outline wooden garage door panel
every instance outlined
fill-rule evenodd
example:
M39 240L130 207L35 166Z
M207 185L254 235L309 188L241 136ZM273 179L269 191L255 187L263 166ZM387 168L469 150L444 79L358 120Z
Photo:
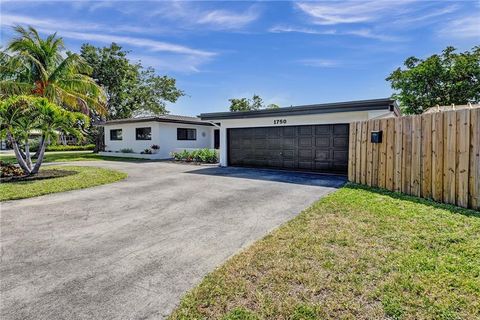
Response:
M299 149L298 155L299 157L299 159L305 160L310 159L310 161L313 157L313 154L314 150L312 149Z
M327 161L316 161L314 167L315 170L322 171L331 171L331 162Z
M294 137L294 139L297 135L297 127L283 127L283 137Z
M278 127L274 127L272 128L268 128L266 131L266 137L269 138L281 138L282 136L282 128Z
M300 126L299 128L298 126L298 131L299 135L312 135L312 126Z
M336 135L349 135L349 125L344 124L340 124L338 125L334 125L333 128L333 134Z
M339 148L343 149L348 148L348 136L334 136L333 139L333 147L338 148Z
M296 152L293 150L284 150L282 153L284 161L285 160L289 160L293 161L295 158Z
M294 138L284 138L283 141L283 149L294 149L296 145L296 139Z
M282 139L278 138L276 139L267 139L267 148L270 149L277 150L281 150L282 146Z
M318 147L328 147L330 146L331 136L329 135L323 135L323 134L321 135L316 137L315 140L315 146Z
M318 125L316 126L315 127L315 133L316 135L320 135L324 134L329 135L331 134L331 125Z
M311 137L299 137L298 139L298 143L299 147L312 147L313 145L313 138Z
M334 162L341 163L348 163L348 151L342 151L334 150L333 153L333 158Z
M348 135L349 125L329 125L273 127L228 129L229 164L233 165L311 170L326 172L346 172L348 163Z
M330 150L315 150L315 161L329 161L330 159Z

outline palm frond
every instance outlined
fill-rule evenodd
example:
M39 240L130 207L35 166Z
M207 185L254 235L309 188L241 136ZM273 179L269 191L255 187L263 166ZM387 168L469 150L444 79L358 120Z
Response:
M23 56L34 64L35 64L37 71L38 69L39 75L38 73L39 79L37 80L46 81L48 80L48 75L47 71L42 63L37 59L29 53L24 51L25 52L21 52L20 55Z
M3 97L7 97L15 95L20 95L31 94L32 91L34 87L33 85L29 83L19 82L12 80L4 80L0 81L0 96Z

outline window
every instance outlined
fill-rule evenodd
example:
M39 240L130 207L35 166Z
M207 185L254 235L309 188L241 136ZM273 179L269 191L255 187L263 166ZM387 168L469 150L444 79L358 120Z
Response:
M143 128L136 128L136 140L151 140L151 127L145 127Z
M111 130L110 131L110 140L122 140L122 129L113 129Z
M196 140L196 129L178 128L177 129L177 140Z

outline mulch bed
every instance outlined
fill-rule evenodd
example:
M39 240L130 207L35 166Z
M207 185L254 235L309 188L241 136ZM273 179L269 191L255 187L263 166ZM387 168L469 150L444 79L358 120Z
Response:
M16 176L0 178L0 183L15 182L30 181L48 179L63 177L72 175L77 174L77 172L71 170L47 169L45 170L41 170L38 174L29 176Z

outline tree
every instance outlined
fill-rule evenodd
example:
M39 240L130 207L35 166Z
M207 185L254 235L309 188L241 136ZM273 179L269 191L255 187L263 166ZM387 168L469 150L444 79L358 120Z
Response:
M121 46L113 43L110 46L101 48L86 44L82 45L80 54L93 68L93 78L95 78L97 83L105 88L108 102L108 108L107 119L129 118L133 115L141 113L164 114L169 112L166 109L166 102L175 102L185 93L176 87L176 80L166 76L156 76L154 68L145 68L139 63L131 63L127 57L128 51L123 50Z
M279 109L280 107L279 105L275 104L270 104L266 106L265 109Z
M275 104L270 104L266 106L265 106L262 98L258 95L254 94L251 100L246 98L242 98L236 99L235 98L229 99L230 103L230 111L251 111L263 109L275 109L279 108L279 106Z
M243 98L237 99L233 98L229 100L231 104L230 107L230 111L247 111L251 110L251 108L249 100L247 98Z
M404 63L405 69L398 68L385 79L390 82L393 89L398 91L392 96L399 101L402 109L405 113L414 114L418 114L433 106L438 105L465 104L469 102L477 104L480 100L480 47L476 46L471 51L466 51L462 53L456 53L455 47L448 47L442 51L441 55L433 55L425 59L421 59L414 57L407 58Z
M89 76L92 70L90 66L77 54L66 52L64 58L62 54L65 49L63 39L54 34L42 39L33 27L25 28L17 25L14 29L17 35L8 43L7 49L0 52L1 69L0 76L0 96L4 98L17 95L32 95L46 98L51 102L70 110L81 111L85 113L92 112L102 115L105 111L105 95L101 87Z
M43 160L46 147L48 140L56 137L59 132L64 132L78 137L82 137L82 130L88 124L89 118L81 113L68 111L50 102L45 98L21 95L9 97L0 104L0 120L1 136L7 138L12 145L18 163L26 175L32 175L38 173ZM33 163L30 151L29 133L33 130L40 132L44 138L39 147L40 151L36 163Z
M263 101L261 97L255 94L254 94L252 98L251 109L252 110L258 110L262 108L263 106Z

